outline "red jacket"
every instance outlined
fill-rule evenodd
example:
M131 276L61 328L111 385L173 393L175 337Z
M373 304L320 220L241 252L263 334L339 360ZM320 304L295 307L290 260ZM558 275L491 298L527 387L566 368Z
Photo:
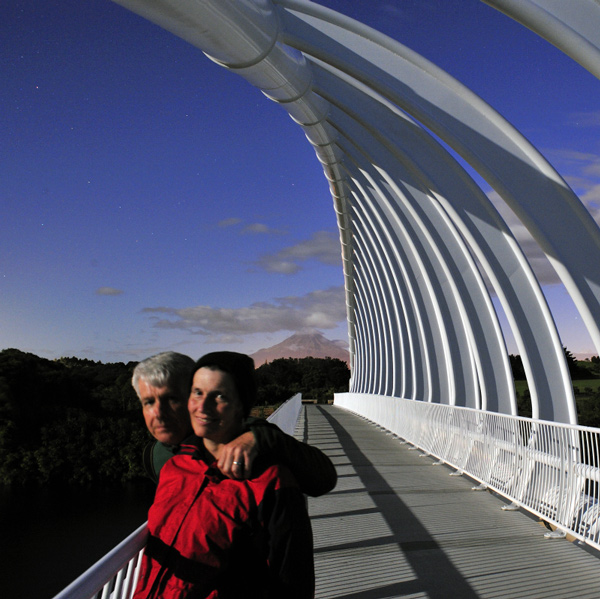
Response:
M223 477L204 448L201 439L194 437L183 443L180 453L172 458L162 469L154 503L149 511L148 524L150 536L143 558L142 568L134 599L178 599L182 598L239 599L312 599L314 595L314 571L312 549L312 534L304 499L291 474L285 467L275 465L264 468L251 480L237 481Z

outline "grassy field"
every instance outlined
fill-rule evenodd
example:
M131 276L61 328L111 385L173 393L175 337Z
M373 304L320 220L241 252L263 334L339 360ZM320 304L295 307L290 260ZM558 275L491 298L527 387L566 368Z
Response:
M600 389L600 379L583 379L579 380L574 380L573 385L576 395L589 395L598 392ZM515 381L515 388L518 395L522 396L524 392L529 389L526 381Z
M577 389L581 393L587 393L587 389L591 389L594 394L600 390L600 379L586 379L584 380L577 380L573 381L573 386L577 394Z
M278 406L255 406L251 411L250 415L253 417L266 419L273 413Z
M600 391L600 379L577 379L573 381L573 385L578 417L578 423L582 425L600 428L600 404L597 393ZM530 418L532 414L532 409L527 382L520 380L515 382L515 388L517 395L518 415Z

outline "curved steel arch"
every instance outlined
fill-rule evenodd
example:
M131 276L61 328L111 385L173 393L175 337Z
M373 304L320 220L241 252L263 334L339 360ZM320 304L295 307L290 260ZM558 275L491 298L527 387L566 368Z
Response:
M598 25L600 21L600 4L595 0L578 0L577 4L560 0L482 0L487 4L499 10L529 28L564 52L597 77L600 78L600 29Z
M562 397L561 390L564 385L561 371L554 371L549 377L544 371L553 368L553 361L543 366L544 354L540 354L539 347L554 347L561 351L555 331L547 326L551 316L539 287L530 283L536 279L517 243L497 212L487 198L449 154L416 124L390 106L383 106L377 98L367 97L368 90L360 91L350 85L345 85L339 73L336 78L316 67L316 82L319 86L319 92L346 115L357 121L391 151L400 154L399 161L413 164L412 170L419 175L440 207L454 223L480 261L486 275L492 282L515 331L518 346L527 369L535 417L539 416L537 396L551 396L553 391ZM497 329L495 334L487 333L487 348L494 353L495 381L491 388L496 389L501 412L516 413L513 385L501 332ZM332 116L338 130L344 127L343 118ZM337 88L340 99L334 99L326 88ZM377 129L380 122L386 122L385 131Z
M599 255L600 231L577 197L537 151L495 111L449 75L395 41L355 21L306 0L114 0L201 48L209 58L246 78L272 100L280 103L304 130L328 179L338 219L344 269L354 389L373 393L400 387L404 396L446 403L457 403L455 380L460 380L458 403L513 413L515 408L502 336L494 315L486 312L476 323L479 307L491 305L480 274L471 263L450 262L449 256L467 244L501 300L523 357L533 395L534 418L576 423L575 405L560 340L541 290L513 236L474 181L415 121L435 133L485 177L519 217L548 256L573 299L600 351L600 260L582 265L578 255ZM545 31L541 17L529 13L522 19ZM389 301L395 297L404 303L391 319ZM497 387L502 398L489 402L487 389ZM412 371L398 375L396 355L401 355L401 367ZM506 6L515 2L490 0L490 4ZM537 4L551 5L553 0L538 0ZM472 392L464 385L475 380ZM426 204L428 211L414 212ZM371 364L382 365L372 373Z
M406 217L413 220L413 228L435 255L433 259L439 263L444 272L438 278L446 280L459 313L453 320L463 326L468 342L463 344L461 351L466 363L469 355L477 366L477 376L472 372L464 377L466 382L471 378L474 385L470 394L466 394L463 400L456 400L459 405L497 410L499 398L507 403L502 408L509 413L516 413L512 380L500 328L492 305L479 272L462 238L449 217L437 204L431 193L431 183L425 179L423 171L417 169L407 156L398 161L393 158L397 148L391 144L386 148L373 146L374 140L366 138L364 131L360 140L364 152L372 152L379 157L376 161L369 157L368 161L378 164L377 171L390 195L394 196L397 202L404 202L408 211ZM352 123L343 125L343 119L332 117L341 133L348 137ZM387 173L394 169L394 177L403 181L404 192L396 193L394 179ZM482 396L481 403L478 397L480 391ZM387 164L388 172L382 168Z
M404 267L404 261L400 255L400 250L390 233L390 228L384 226L382 216L361 201L361 194L356 193L355 203L359 210L358 217L368 221L368 226L364 225L365 232L380 257L380 268L388 285L388 293L392 296L396 318L387 322L392 328L392 336L394 347L399 345L400 361L395 360L393 365L394 369L392 395L409 398L419 397L423 399L430 397L425 393L417 393L418 376L427 377L420 388L431 389L428 361L423 361L422 356L427 354L423 349L425 334L422 326L423 320L417 316L420 310L413 287ZM366 387L357 387L364 393ZM379 236L374 232L381 230Z
M452 405L462 405L477 406L472 391L468 393L465 382L473 377L472 362L468 358L470 353L457 300L454 292L443 293L447 280L444 274L443 261L424 231L425 228L408 208L410 202L408 189L388 189L384 178L378 181L372 167L363 166L354 178L363 178L363 195L371 207L380 206L386 214L388 221L393 224L397 244L405 250L407 263L425 309L425 322L430 330L430 334L434 342L432 346L433 354L429 361L432 372L432 379L438 383L433 392L435 397Z

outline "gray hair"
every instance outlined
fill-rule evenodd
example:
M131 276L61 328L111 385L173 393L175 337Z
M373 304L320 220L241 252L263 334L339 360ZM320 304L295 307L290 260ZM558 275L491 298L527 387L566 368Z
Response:
M137 364L133 372L132 381L132 385L139 398L139 380L144 379L146 383L154 387L163 387L168 385L175 386L181 390L184 395L188 393L194 368L195 362L191 357L176 352L168 351L149 357Z

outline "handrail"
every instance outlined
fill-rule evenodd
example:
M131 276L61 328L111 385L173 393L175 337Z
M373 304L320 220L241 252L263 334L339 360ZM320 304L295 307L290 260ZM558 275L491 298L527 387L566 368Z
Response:
M556 528L562 536L568 533L582 542L600 550L600 429L535 420L465 408L385 396L346 393L335 395L335 404L368 419L438 460L469 476L512 501L514 507L518 506L538 516ZM136 576L147 533L144 524L53 599L130 599L136 584ZM296 422L290 414L298 416L301 408L301 395L290 399L268 418L292 433Z
M106 599L129 598L133 594L137 581L138 568L148 536L146 522L58 594L53 599L101 598Z
M131 599L137 583L142 553L147 541L147 523L143 523L140 527L52 599ZM275 424L285 432L292 435L300 414L302 394L296 394L280 406L267 420Z
M270 422L277 425L280 429L289 434L293 434L300 412L302 404L302 394L298 393L279 406L267 419Z
M369 420L419 449L456 469L458 474L464 473L513 502L512 508L520 507L544 520L557 529L551 536L569 535L600 550L600 429L536 420L466 408L378 395L345 393L335 395L334 404Z

